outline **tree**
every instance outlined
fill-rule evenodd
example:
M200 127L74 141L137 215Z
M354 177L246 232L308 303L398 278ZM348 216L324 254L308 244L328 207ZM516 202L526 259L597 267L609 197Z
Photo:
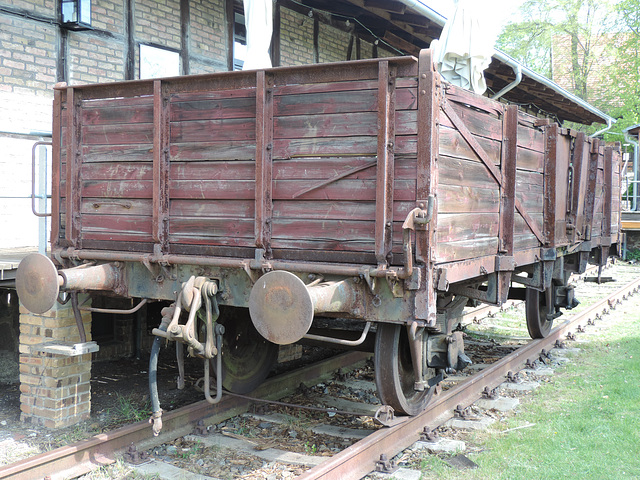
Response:
M616 50L616 62L611 68L609 74L608 91L603 97L610 107L610 114L618 119L614 131L621 132L625 127L640 124L640 0L621 0L616 4L615 11L617 18L617 23L620 27L620 33L615 44Z
M508 25L499 37L497 46L537 72L547 76L582 98L588 101L590 96L590 79L596 67L596 61L607 48L609 38L612 31L613 10L610 3L604 0L528 0L521 6L522 23Z

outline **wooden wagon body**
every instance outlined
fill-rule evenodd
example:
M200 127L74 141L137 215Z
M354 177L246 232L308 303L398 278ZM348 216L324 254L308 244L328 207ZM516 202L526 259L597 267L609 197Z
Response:
M527 325L533 337L546 336L561 307L571 308L576 304L568 278L572 272L584 272L588 261L602 265L620 239L620 150L507 105L442 83L427 49L417 57L405 57L83 86L56 86L54 100L51 254L60 269L38 254L22 262L17 283L20 300L32 311L43 313L55 303L59 288L68 291L108 291L124 297L174 301L154 334L186 344L194 356L221 361L225 388L242 393L254 388L268 374L274 347L311 338L350 345L361 344L376 321L376 382L382 402L411 415L422 410L444 372L464 367L468 362L457 327L463 307L471 301L500 304L512 297L527 301ZM313 334L314 321L321 316L367 322L358 341ZM204 301L207 319L198 327L195 318ZM185 325L180 314L183 308L191 312Z
M227 302L245 305L247 294L242 292L265 270L280 269L307 274L354 276L386 279L383 295L411 303L401 314L355 315L380 320L403 321L411 317L435 323L435 295L470 280L497 278L495 295L482 294L484 302L504 302L510 281L525 267L569 253L593 251L617 243L619 232L619 151L508 106L442 83L432 68L429 51L423 51L419 59L407 57L156 80L57 88L55 94L52 248L59 259L132 261L117 290L125 296L172 299L183 274L168 270L182 266L245 270L248 282L234 281ZM370 294L380 297L369 280Z

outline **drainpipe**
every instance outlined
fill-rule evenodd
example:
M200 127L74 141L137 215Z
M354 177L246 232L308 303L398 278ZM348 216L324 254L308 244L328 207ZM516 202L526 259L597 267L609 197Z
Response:
M633 164L633 186L632 190L633 194L633 199L631 209L631 211L637 211L638 182L639 146L638 142L633 139L626 131L624 134L625 140L634 145Z
M591 137L596 137L601 134L609 130L612 126L614 122L614 120L610 117L608 117L607 120L607 127L606 127L603 129L598 131L591 135Z
M509 65L513 70L516 76L515 80L511 83L507 85L491 98L495 100L499 99L501 97L517 86L521 82L522 78L522 66L518 63L510 63Z

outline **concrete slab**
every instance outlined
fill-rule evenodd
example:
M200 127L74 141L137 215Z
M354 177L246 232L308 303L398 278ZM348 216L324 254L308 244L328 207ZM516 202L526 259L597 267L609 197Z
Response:
M519 403L519 399L511 397L499 397L494 399L488 399L482 398L475 402L475 405L479 406L480 408L498 410L496 411L505 412L510 411L516 408Z
M498 387L506 390L515 391L528 392L534 390L540 386L540 382L530 382L512 383L504 382Z
M571 347L567 348L554 348L550 350L550 353L553 357L558 356L564 357L568 355L573 355L578 353L582 350L581 349L576 347Z
M322 396L315 399L328 407L332 407L338 410L356 413L362 413L362 415L373 415L381 405L374 405L357 402L335 397L327 396Z
M268 462L279 462L291 464L304 465L311 467L318 465L329 457L313 456L284 451L278 449L272 448L261 450L256 449L256 444L223 435L215 434L206 436L186 435L185 439L194 441L198 441L208 447L225 448L239 452L243 452L262 459Z
M472 371L474 372L482 370L486 368L491 365L481 363L477 363L479 364L473 364L466 367L465 370Z
M534 374L532 375L545 376L552 376L555 372L554 368L548 367L540 367L542 368L532 369L528 369L522 370L522 372L529 375Z
M371 478L379 480L420 480L422 473L421 471L412 469L404 468L401 467L393 473L389 474L377 472L370 474Z
M465 451L466 449L466 445L464 441L440 438L438 440L433 442L419 441L413 444L412 449L417 450L426 450L430 453L442 453L453 454Z
M168 463L162 462L154 459L142 465L132 466L133 470L140 474L163 480L219 480L213 477L192 473L174 466Z
M329 425L322 425L320 426L311 428L311 431L316 434L321 434L335 437L339 438L358 439L364 438L374 432L374 430L359 430Z
M460 429L475 430L485 430L492 424L496 421L494 418L481 416L477 418L471 419L452 418L447 421L444 425L448 427Z

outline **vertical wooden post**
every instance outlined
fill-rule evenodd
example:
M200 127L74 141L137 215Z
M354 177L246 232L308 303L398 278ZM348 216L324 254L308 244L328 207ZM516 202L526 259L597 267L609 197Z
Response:
M234 45L235 23L234 0L226 0L225 3L226 25L227 35L227 71L233 71L234 67Z
M67 208L66 215L66 224L65 235L68 245L75 247L81 247L80 235L81 225L81 184L80 180L81 154L80 144L81 138L82 92L71 87L67 87L67 122L66 141L67 153L66 166L67 170L66 201Z
M189 75L190 69L190 0L180 0L180 14L181 36L181 49L180 53L181 61L181 75Z
M317 15L314 15L313 22L314 20L313 27L313 49L314 63L320 63L319 54L319 21Z
M604 153L604 167L603 204L603 221L602 244L605 248L612 244L612 239L611 235L612 229L612 213L614 189L613 188L613 148L610 146L606 146Z
M124 68L125 74L125 80L131 80L135 78L135 9L135 0L125 0L125 26L126 45L125 64Z
M416 293L415 306L415 312L416 318L426 321L429 326L436 326L436 295L434 282L433 261L436 245L437 211L438 162L439 144L439 120L441 100L441 95L439 89L439 78L436 74L434 69L431 50L421 50L418 63L417 116L417 166L416 207L423 209L427 209L431 200L433 207L432 218L425 230L416 231L416 261L425 266L421 268L421 276L419 289Z
M261 70L257 72L256 87L256 150L255 173L255 243L257 248L262 249L267 256L271 254L272 210L272 163L273 141L273 81L271 76Z
M154 136L153 159L153 214L152 233L155 244L154 253L158 255L168 252L169 202L169 139L169 98L166 84L160 80L154 80Z
M497 303L501 304L507 300L512 271L516 265L513 261L514 243L515 200L517 161L517 152L518 108L514 105L506 107L503 119L503 123L501 159L501 169L502 181L500 191L499 255L496 259L496 269L498 277L497 288Z
M589 168L586 193L585 206L585 224L587 229L584 240L586 241L590 241L592 237L592 223L594 216L598 164L600 147L600 140L596 139L592 139L589 161Z
M375 243L376 258L379 265L387 265L390 260L392 249L393 223L394 160L395 136L395 95L396 69L390 66L388 61L380 61L379 65L378 78L378 135L377 158Z
M52 170L51 189L51 225L50 242L52 246L58 245L60 226L60 202L61 158L62 128L61 130L62 98L62 92L58 88L54 89L52 136L52 161L51 166Z
M280 66L281 58L280 60L281 52L280 54L281 34L281 6L280 1L276 0L274 11L273 26L273 32L271 44L270 51L272 66Z
M567 232L569 243L575 243L578 239L578 230L583 224L583 220L579 218L581 194L581 188L583 171L586 167L583 162L584 152L586 141L586 136L584 132L578 132L574 141L572 161L572 181L571 179L572 188L570 203L571 208L567 220ZM571 230L570 226L574 227Z
M556 217L555 213L556 203L556 177L557 157L559 128L557 124L553 124L545 128L546 137L545 135L546 152L544 166L544 234L546 241L546 246L553 247L556 242Z

